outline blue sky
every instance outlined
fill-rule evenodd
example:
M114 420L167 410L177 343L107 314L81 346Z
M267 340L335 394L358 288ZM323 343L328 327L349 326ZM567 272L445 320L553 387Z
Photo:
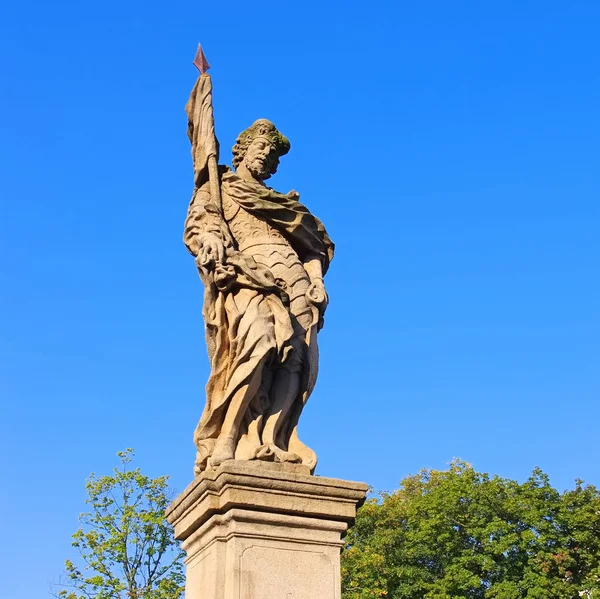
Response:
M208 369L201 316L202 288L180 238L193 180L183 107L197 75L191 61L200 40L212 65L216 123L225 163L236 134L257 118L271 118L290 139L293 147L271 184L279 190L297 189L305 203L325 222L338 250L327 280L331 303L321 341L321 375L300 427L304 439L319 452L321 475L366 481L378 489L394 489L402 477L423 467L441 468L456 455L479 469L522 480L539 464L559 489L571 487L576 476L600 485L598 450L600 329L599 226L600 92L599 49L600 5L596 2L404 2L194 3L186 0L85 3L36 1L4 3L0 9L0 155L1 195L0 362L2 486L1 596L13 599L43 597L71 554L69 538L84 507L84 478L111 470L117 450L134 446L138 462L149 474L169 474L179 491L191 480L194 452L191 435L201 411Z

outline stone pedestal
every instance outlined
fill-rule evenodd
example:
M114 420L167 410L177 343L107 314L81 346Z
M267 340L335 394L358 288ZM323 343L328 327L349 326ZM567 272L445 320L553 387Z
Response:
M224 463L217 469L204 472L172 503L167 512L167 520L174 525L176 538L183 541L183 547L186 552L186 599L340 599L340 553L344 533L354 520L357 506L364 502L368 485L310 475L307 468L295 465L233 460Z

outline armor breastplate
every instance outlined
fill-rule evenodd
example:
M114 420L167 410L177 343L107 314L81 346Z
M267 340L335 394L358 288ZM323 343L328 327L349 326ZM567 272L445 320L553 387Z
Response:
M223 194L222 200L224 217L235 240L240 250L243 251L253 246L260 245L290 245L282 233L268 223L247 212L226 194Z
M306 301L306 292L310 283L309 278L297 254L283 234L268 223L249 213L224 193L222 197L223 215L238 246L239 250L252 256L257 263L271 271L278 285L284 288L290 299L290 310L295 316L293 325L296 335L303 335L313 323L314 318L313 309Z

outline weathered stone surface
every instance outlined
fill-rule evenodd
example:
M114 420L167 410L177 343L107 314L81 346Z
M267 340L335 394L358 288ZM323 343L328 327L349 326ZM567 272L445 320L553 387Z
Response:
M280 158L290 150L290 143L269 120L261 119L240 134L233 149L233 170L217 166L217 148L212 115L212 89L208 75L204 74L198 80L186 107L195 173L195 186L185 225L184 242L193 256L205 289L203 312L211 370L206 389L206 403L194 436L197 452L195 472L217 467L228 459L296 463L315 469L316 453L299 440L297 427L301 412L315 385L318 368L317 332L321 329L328 298L323 279L333 257L333 245L322 223L301 203L295 190L284 195L266 186L264 181L276 172Z
M316 382L318 367L317 335L329 301L323 280L333 256L334 246L321 222L301 203L295 190L283 195L263 183L277 170L280 158L290 150L289 142L270 121L260 119L240 134L233 149L233 170L219 165L212 109L212 83L206 71L208 63L200 52L198 63L201 72L186 107L194 167L194 190L185 225L184 242L192 255L205 289L203 313L211 372L206 388L206 404L193 438L197 449L194 480L169 508L166 515L187 554L185 599L340 599L340 554L343 536L368 492L365 484L313 476L317 454L299 440L298 420Z
M180 539L187 554L186 567L186 599L340 599L340 573L339 558L343 535L354 519L357 507L365 499L367 486L361 483L311 476L306 467L284 464L266 464L244 461L226 461L218 469L204 471L172 504L167 513L168 520L174 525L176 538Z

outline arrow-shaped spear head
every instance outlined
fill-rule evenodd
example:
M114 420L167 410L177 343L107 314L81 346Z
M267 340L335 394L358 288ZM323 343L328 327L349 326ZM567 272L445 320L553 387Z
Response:
M205 56L201 45L198 43L198 48L193 64L197 67L201 74L205 74L208 70L210 66Z

